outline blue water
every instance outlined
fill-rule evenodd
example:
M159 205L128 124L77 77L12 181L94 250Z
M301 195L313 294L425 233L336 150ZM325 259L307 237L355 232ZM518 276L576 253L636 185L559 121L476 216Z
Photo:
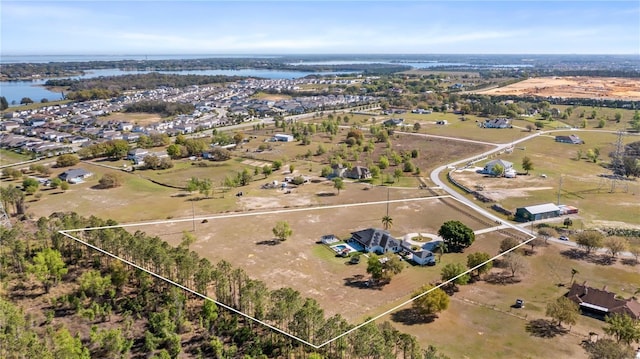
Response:
M48 79L39 79L41 80L26 81L0 82L0 96L4 96L11 106L18 105L23 97L28 97L34 101L39 103L44 97L50 101L62 99L62 94L50 91L42 86ZM349 72L310 72L278 70L246 69L239 70L199 70L177 71L155 71L159 73L186 75L208 75L247 76L264 78L269 79L294 79L303 77L312 74L333 75L344 74ZM98 69L94 70L88 70L84 75L72 77L76 79L89 78L94 78L102 76L117 76L121 75L150 73L152 71L138 71L114 69Z
M4 55L0 56L0 64L13 63L81 62L93 61L147 60L197 59L202 58L278 58L282 56L274 55L217 55L196 54L192 55ZM23 97L28 97L37 102L44 98L51 101L62 99L62 94L49 91L41 86L47 79L31 81L0 82L0 96L4 96L11 105L17 105ZM161 73L176 74L248 76L272 79L293 79L302 77L315 73L311 72L275 70L243 69L241 70L201 70L179 71L157 71ZM360 64L384 64L407 65L417 69L431 68L442 66L475 66L470 63L398 60L386 58L379 61L375 60L337 60L315 61L302 61L290 64L297 65L337 65ZM84 75L74 78L93 78L101 76L111 76L147 73L151 71L137 71L113 69L100 69L98 70L90 70ZM489 67L504 68L532 67L532 64L508 64L504 65L489 65ZM314 72L318 74L343 74L348 72Z

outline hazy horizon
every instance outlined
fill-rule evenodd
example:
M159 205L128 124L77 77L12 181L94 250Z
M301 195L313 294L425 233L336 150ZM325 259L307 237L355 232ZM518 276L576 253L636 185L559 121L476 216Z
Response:
M152 1L140 0L118 1L3 1L1 5L1 52L4 56L49 55L157 55L221 54L238 56L260 54L299 55L337 54L382 55L404 54L489 55L640 55L640 4L636 1L317 1Z

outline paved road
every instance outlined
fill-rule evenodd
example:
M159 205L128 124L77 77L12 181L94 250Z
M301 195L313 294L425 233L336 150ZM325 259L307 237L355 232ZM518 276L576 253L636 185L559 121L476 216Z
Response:
M527 223L517 226L511 224L498 217L491 212L479 206L472 200L456 191L445 181L441 180L440 175L444 170L463 163L467 163L480 157L485 157L491 154L495 153L542 135L570 130L578 132L582 131L589 132L616 133L616 131L604 130L561 129L556 130L542 131L538 131L530 135L512 142L503 144L491 144L497 147L478 155L476 155L441 166L431 172L430 177L434 184L441 188L453 197L468 205L487 217L499 223L519 230L524 233L531 235L531 230L526 228L531 226L531 223ZM554 238L550 238L549 241L573 247L577 247L576 242L564 241ZM622 252L620 256L632 256L630 252ZM600 253L606 253L606 249L602 248L597 251ZM452 140L455 138L447 138Z
M440 179L441 172L446 169L463 163L467 163L481 157L485 157L497 152L502 151L517 144L524 142L542 135L544 135L556 132L565 132L569 130L577 132L590 132L613 133L617 131L603 130L564 129L556 129L558 130L538 131L528 136L508 143L500 144L489 143L480 141L474 141L474 142L492 145L496 147L479 155L477 155L456 161L439 167L430 173L430 177L434 184L440 187L452 196L476 209L488 217L501 222L502 223L507 223L479 206L473 201L469 199L455 190L446 183ZM465 140L441 136L441 138L468 142L474 140Z
M499 223L512 226L512 225L498 217L492 213L479 206L473 201L456 191L445 182L440 179L441 172L449 168L463 163L465 164L474 160L480 157L485 157L491 154L504 150L517 144L539 136L543 132L537 132L530 135L512 142L503 144L490 144L496 147L479 155L476 155L453 162L439 167L430 173L430 177L434 184L440 187L453 197L468 205L487 217ZM519 230L523 231L520 227L513 226ZM484 142L479 142L482 143L489 144ZM455 138L449 138L453 140Z

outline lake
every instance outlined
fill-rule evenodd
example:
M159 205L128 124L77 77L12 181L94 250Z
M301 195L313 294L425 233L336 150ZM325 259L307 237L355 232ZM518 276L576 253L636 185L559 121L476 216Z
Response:
M0 96L4 96L12 107L18 105L23 97L27 97L36 102L40 102L44 98L53 101L62 99L62 94L48 90L43 86L47 79L39 79L41 80L25 81L0 82ZM213 76L217 75L253 77L257 77L269 79L294 79L303 77L311 74L332 75L346 74L351 72L311 72L257 69L242 69L240 70L199 70L177 71L155 71L155 72L167 74L192 75L204 75ZM140 71L113 69L99 69L95 70L87 70L85 75L72 77L76 79L89 78L94 78L102 76L117 76L121 75L149 73L153 71Z

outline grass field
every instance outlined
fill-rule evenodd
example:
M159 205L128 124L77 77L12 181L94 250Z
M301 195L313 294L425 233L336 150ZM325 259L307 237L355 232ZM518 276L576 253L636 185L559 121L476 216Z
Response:
M560 203L578 207L586 225L620 222L631 224L640 225L640 208L636 198L640 193L640 184L637 180L619 181L615 193L611 193L611 181L599 175L611 173L600 163L594 163L584 158L576 161L576 154L579 149L585 154L589 148L600 148L602 162L609 162L607 154L615 150L614 144L617 138L615 134L578 131L553 133L555 135L575 133L587 143L582 145L572 145L555 142L553 136L544 135L521 144L511 153L493 157L489 160L498 158L512 162L518 171L522 171L521 163L524 156L528 156L535 165L529 176L519 176L513 179L493 178L471 172L456 172L453 176L471 188L481 186L485 194L499 202L504 207L512 210L519 207L550 202L556 203L558 199L558 190L562 179L562 187L560 194ZM627 143L640 139L634 136L628 136L623 139ZM546 178L539 177L545 173Z
M324 245L316 243L322 235L332 233L344 239L349 238L351 232L370 227L381 227L381 217L386 213L386 205L382 203L353 207L317 208L299 211L285 212L282 208L272 212L253 213L246 209L240 217L220 218L209 218L207 223L195 222L197 240L190 248L215 262L224 259L236 266L245 269L250 276L264 281L271 289L289 286L318 301L329 315L339 313L349 320L356 322L377 312L381 307L400 302L419 286L440 279L440 266L432 267L409 266L388 285L380 289L369 288L362 285L368 278L365 260L357 265L347 265L347 259L335 257L335 252ZM417 201L402 201L389 204L389 213L394 218L391 233L399 238L411 232L435 233L443 222L450 219L459 219L475 230L486 228L486 226L443 204L437 199L421 199ZM132 227L159 236L175 246L180 242L183 230L191 230L194 223L190 221L180 223L158 224L142 227ZM497 254L499 242L504 236L497 233L480 236L468 251L485 251ZM278 220L287 220L293 229L293 236L285 242L273 245L271 229ZM465 262L466 255L457 253L444 256L442 265L452 262ZM465 207L450 199L443 199L457 207Z
M586 354L579 345L582 340L587 339L590 331L604 335L602 329L604 322L580 315L577 324L572 327L570 333L552 338L541 338L530 335L525 329L528 321L534 319L545 318L546 304L567 292L572 269L579 271L574 280L578 282L588 281L588 285L598 288L608 286L608 290L615 292L625 298L629 298L640 284L640 279L637 275L637 268L619 264L604 266L577 260L569 260L559 253L565 250L561 245L552 244L545 248L537 248L535 256L526 256L529 268L526 274L519 283L505 285L480 282L460 287L460 291L453 296L450 308L444 312L432 323L425 324L395 323L401 331L415 335L423 342L433 343L446 354L453 358L587 358ZM511 309L516 298L525 299L525 309ZM462 337L460 331L466 333ZM565 286L558 286L561 282Z
M466 254L477 250L495 254L504 235L494 232L481 235L464 254L446 254L436 267L409 267L380 291L357 285L368 278L365 260L358 265L348 265L325 246L314 243L324 234L333 233L345 239L351 231L369 227L379 227L387 209L385 203L358 207L323 208L297 212L284 212L293 209L425 197L431 193L418 189L418 178L408 173L391 186L347 181L344 189L337 193L332 182L318 176L322 167L328 165L328 153L340 147L348 130L345 126L332 138L324 133L313 135L311 145L304 146L299 143L271 143L272 150L254 152L275 130L246 131L254 138L233 152L234 158L223 163L207 162L208 167L200 167L187 160L176 161L172 170L123 172L123 185L117 189L101 190L94 187L101 176L114 170L87 164L77 165L95 173L86 183L73 185L65 194L58 190L43 190L41 200L28 196L28 211L38 217L58 211L69 211L127 222L198 217L212 214L239 213L248 215L240 217L135 228L160 235L174 245L179 242L183 230L191 230L195 223L197 240L191 248L215 262L223 258L246 271L253 278L262 279L271 289L290 285L306 296L316 298L328 314L340 313L354 323L400 304L420 285L439 280L441 265L457 262L466 263ZM570 334L550 339L533 338L525 330L526 321L508 313L515 298L525 298L528 306L514 314L531 318L543 318L545 305L567 290L557 284L567 282L572 268L579 270L576 280L588 280L596 288L604 285L624 296L633 286L638 287L637 267L620 265L606 266L569 259L560 254L562 248L552 245L529 258L529 270L521 282L505 285L480 282L464 287L453 297L451 307L432 323L424 324L405 321L397 314L389 316L400 330L416 335L422 344L434 344L452 358L512 358L524 353L531 357L585 358L584 351L578 345L588 331L601 331L602 322L582 317ZM585 226L617 224L640 224L640 208L636 199L640 192L639 182L630 182L615 193L608 193L610 183L597 175L609 172L598 163L575 159L576 149L600 148L602 161L614 147L616 135L574 130L562 134L577 133L587 143L580 146L556 143L552 136L543 135L521 144L511 153L498 157L512 162L518 170L524 155L530 156L535 167L530 176L507 179L488 178L469 172L454 175L473 188L478 184L506 208L556 201L559 182L562 177L561 202L579 207ZM389 204L389 213L393 219L392 234L398 236L415 232L435 233L444 220L459 219L476 230L488 226L432 199ZM422 124L419 133L458 137L494 143L506 143L530 134L522 129L479 129L475 121L484 119L467 116L468 121L460 121L457 115L433 113L429 115L403 114L410 131L416 120ZM391 138L394 151L420 150L414 163L422 169L422 177L427 178L429 170L443 164L487 150L490 146L450 140L426 139L417 135L396 133ZM142 177L181 187L192 177L211 179L215 187L227 176L232 176L246 168L253 172L251 160L270 161L281 160L284 167L266 178L260 172L249 185L222 193L218 187L210 198L155 184ZM312 183L289 187L290 193L276 189L261 189L262 185L291 175L310 175ZM277 245L270 245L273 224L285 218L295 231L291 239ZM355 165L367 165L386 150L386 144L378 143L373 155L365 154L345 159ZM344 126L370 124L369 116L356 115ZM315 152L321 142L327 149L327 154L306 156L307 151ZM450 125L438 126L432 122L446 118ZM637 137L627 136L625 142L637 141ZM289 173L289 164L295 165L294 174ZM581 225L582 220L574 220L574 228ZM54 169L52 176L59 174L63 169ZM239 191L245 193L241 198L234 195ZM377 117L376 124L388 117ZM392 166L385 173L392 173L396 167Z
M253 98L263 100L277 101L282 100L287 100L292 98L292 97L288 95L278 94L272 94L261 92L257 92L251 97Z
M100 122L107 122L111 121L122 122L128 122L143 126L146 126L151 124L158 123L169 118L162 118L159 114L145 113L134 113L116 112L100 118L99 119Z
M6 165L30 160L32 158L29 156L25 155L8 150L4 149L0 149L0 165Z

